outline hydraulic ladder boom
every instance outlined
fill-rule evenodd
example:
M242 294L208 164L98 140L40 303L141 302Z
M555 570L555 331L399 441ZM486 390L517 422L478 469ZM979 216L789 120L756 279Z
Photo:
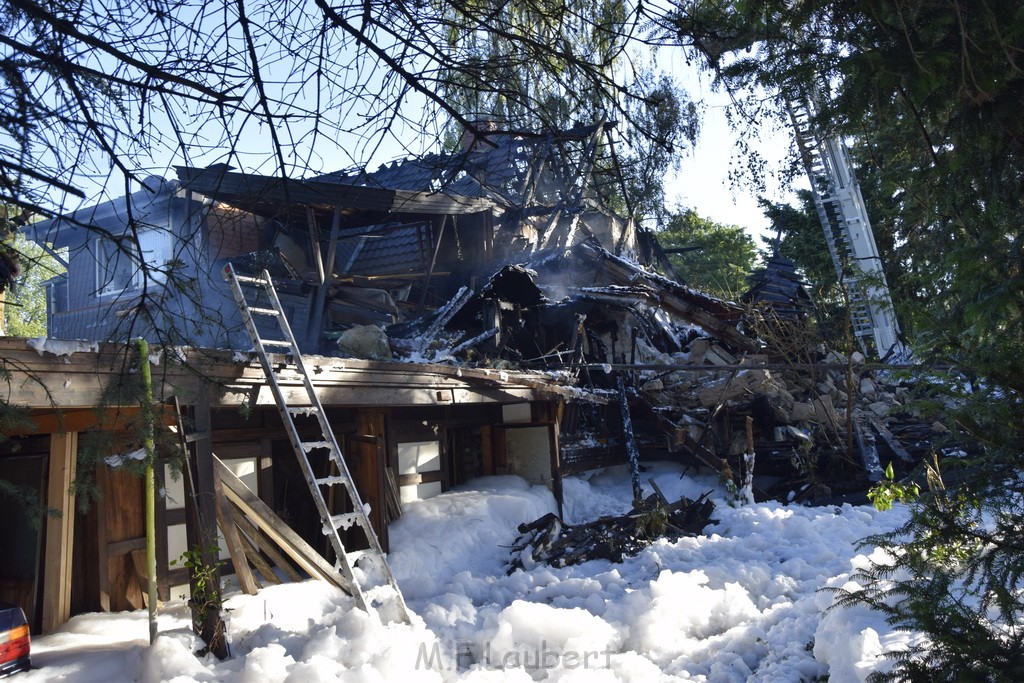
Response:
M815 129L813 104L806 98L787 92L785 103L792 122L800 155L809 179L816 208L839 280L848 290L853 331L866 355L872 346L879 358L898 361L906 358L906 350L899 338L899 329L871 226L847 147L840 137L822 135Z

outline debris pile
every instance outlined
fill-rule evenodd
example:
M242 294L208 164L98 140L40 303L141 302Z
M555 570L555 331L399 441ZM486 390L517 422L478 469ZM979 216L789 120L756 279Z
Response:
M745 420L751 417L758 474L752 491L756 499L825 501L850 492L861 493L884 476L885 464L895 461L897 470L908 471L934 450L947 433L935 416L924 417L912 406L911 385L894 375L890 366L868 364L860 352L842 354L830 349L808 324L806 296L786 271L785 287L773 287L761 277L747 306L716 299L654 273L589 241L567 250L538 254L523 264L503 266L475 293L465 288L432 315L387 329L393 350L431 360L504 369L511 368L550 371L554 379L576 381L582 399L569 405L561 425L561 474L569 474L625 461L637 449L642 459L666 459L711 469L739 485L745 468Z
M453 364L462 369L541 371L574 398L559 410L559 476L626 461L632 455L708 468L740 487L744 481L745 419L753 419L754 498L817 500L866 489L881 478L889 461L902 473L913 468L948 436L937 415L925 416L912 405L911 385L891 375L892 366L869 365L860 353L838 353L833 349L857 347L853 338L828 343L816 332L813 307L794 262L774 253L737 304L685 286L686 273L675 273L655 234L613 211L626 189L614 153L614 122L604 121L563 131L475 131L460 152L397 162L373 171L342 171L283 185L275 178L210 169L178 169L183 184L260 218L259 252L232 259L243 270L269 269L295 329L304 330L303 353L330 351L361 359ZM211 211L229 229L238 211Z
M684 497L669 505L656 487L656 492L635 506L629 513L619 516L605 516L593 521L576 525L568 525L554 513L549 513L532 522L518 526L519 534L511 549L511 559L507 569L509 574L520 568L528 570L540 563L558 567L571 566L594 559L604 559L618 563L625 557L636 554L660 537L673 541L681 537L699 535L710 522L715 505L706 497L711 493L705 493L695 501Z

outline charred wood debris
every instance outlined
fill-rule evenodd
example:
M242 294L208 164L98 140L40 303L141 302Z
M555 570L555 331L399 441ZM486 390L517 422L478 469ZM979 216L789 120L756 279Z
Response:
M940 415L925 415L914 408L912 380L889 366L866 363L862 353L840 354L810 332L808 301L777 261L757 277L744 303L729 302L701 293L613 254L589 240L569 248L531 254L523 263L501 266L475 291L466 286L430 315L378 329L352 328L337 342L348 354L379 358L382 347L401 359L506 370L547 371L553 383L576 385L580 399L568 402L561 421L561 475L627 462L632 441L642 460L671 460L696 469L710 470L740 488L746 470L745 420L752 417L756 469L752 489L754 499L823 503L864 500L866 489L882 479L888 462L902 476L933 454L962 453L976 448L947 430Z
M806 504L865 503L867 488L882 479L889 462L900 477L909 476L932 454L968 453L977 448L944 427L942 415L926 415L914 407L912 381L890 366L866 363L862 353L841 354L817 337L808 321L814 313L790 263L773 257L739 304L712 297L609 252L593 239L569 247L523 254L522 263L496 265L490 278L474 278L431 313L389 325L353 324L336 334L339 355L510 371L547 372L553 385L572 388L576 398L567 402L560 422L560 476L642 460L675 461L696 471L716 473L739 500L779 500ZM508 571L543 562L561 567L596 558L618 561L659 539L699 534L711 521L714 506L709 499L667 501L660 491L643 499L634 468L634 508L624 515L571 525L552 514L520 527Z
M490 144L471 143L458 154L391 165L364 176L331 175L291 188L292 200L333 207L333 223L343 222L316 285L310 283L294 240L276 239L273 249L253 253L254 263L234 262L243 270L268 269L278 287L299 309L316 297L305 325L317 354L329 339L343 357L445 364L496 372L520 370L545 374L560 396L572 395L558 410L559 477L629 462L633 479L634 510L622 517L573 526L549 517L525 526L516 545L519 567L536 560L566 563L597 556L612 559L650 542L652 525L662 534L698 533L711 514L709 501L645 500L641 494L639 461L676 461L688 468L715 473L743 500L778 500L809 504L865 501L868 488L883 478L890 462L899 478L915 475L933 455L970 453L979 448L946 427L946 416L919 408L914 398L921 370L867 362L851 340L828 341L818 336L814 309L792 262L776 255L769 258L739 302L724 301L686 286L652 233L614 215L611 188L621 185L611 121L553 134L481 133ZM319 246L313 213L307 221L311 242ZM262 194L246 205L255 212L266 203ZM225 201L243 197L244 182Z
M605 516L590 522L570 526L552 512L532 522L519 525L519 535L511 547L511 559L505 570L510 574L517 569L530 570L539 563L558 567L570 566L594 559L604 559L617 563L662 538L673 541L685 536L697 536L710 524L718 524L711 518L715 505L707 498L710 492L703 494L695 501L684 497L670 505L652 478L651 482L655 492L642 501L635 501L632 511L620 516Z

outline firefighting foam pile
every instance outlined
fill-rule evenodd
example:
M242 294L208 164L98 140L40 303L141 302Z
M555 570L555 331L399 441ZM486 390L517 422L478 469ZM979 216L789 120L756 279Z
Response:
M654 681L789 681L827 676L836 681L859 681L886 664L882 652L907 645L914 635L892 632L880 615L861 608L828 611L833 597L819 588L846 585L855 566L866 563L871 549L856 550L856 540L894 527L907 518L902 507L882 514L867 506L807 507L770 502L735 507L715 478L682 476L676 465L655 464L646 472L669 499L692 498L711 488L718 522L699 535L659 541L616 564L600 559L562 568L539 565L507 574L505 569L518 525L557 510L551 493L514 477L487 477L431 499L408 504L402 518L392 527L391 563L417 619L413 625L387 624L357 609L350 598L320 582L308 582L265 588L256 596L233 595L225 604L232 658L223 662L191 655L199 646L189 627L188 608L175 600L160 613L161 638L149 649L145 612L78 616L55 634L38 638L32 645L35 670L21 677L27 681L193 680L202 681ZM631 497L628 471L615 468L566 482L565 522L577 525L601 515L626 513Z

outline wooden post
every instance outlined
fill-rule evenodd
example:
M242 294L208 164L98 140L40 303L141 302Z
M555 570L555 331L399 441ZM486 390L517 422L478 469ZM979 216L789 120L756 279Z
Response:
M43 632L51 632L70 618L72 575L72 563L75 499L70 487L74 480L77 461L77 431L50 435L49 471L47 497L47 507L58 511L60 516L47 516L46 527L42 628Z
M552 490L555 495L559 517L563 516L563 506L564 500L560 455L560 432L565 403L560 398L553 407L548 402L547 407L548 416L553 420L550 429L550 452L552 476Z
M105 494L96 501L98 564L98 585L100 610L107 612L111 611L110 561L108 551L108 527L107 523L108 503L106 495L109 490L110 480L107 464L101 462L95 467L97 488Z
M320 353L322 338L322 329L324 325L326 303L328 288L332 284L334 272L334 261L336 256L338 236L341 218L340 209L335 209L329 239L326 263L319 270L320 282L316 289L315 296L311 298L312 308L308 317L306 338L312 344L307 352Z
M323 257L323 253L320 246L319 235L319 229L314 211L312 207L306 207L307 218L312 254L317 271L317 278L318 284L323 285L326 281L326 275Z
M192 510L188 518L187 539L190 549L198 546L204 564L208 567L216 567L219 560L217 550L217 525L216 492L212 446L212 422L209 393L204 391L198 395L194 410L194 459L187 464L190 469L186 484L186 498L191 502L186 506ZM193 626L197 633L207 644L207 651L212 651L221 661L229 656L224 624L219 611L210 609L203 611L196 602L192 601ZM217 594L222 590L220 572L214 569L212 578ZM193 595L199 595L194 573L190 574L190 589Z

